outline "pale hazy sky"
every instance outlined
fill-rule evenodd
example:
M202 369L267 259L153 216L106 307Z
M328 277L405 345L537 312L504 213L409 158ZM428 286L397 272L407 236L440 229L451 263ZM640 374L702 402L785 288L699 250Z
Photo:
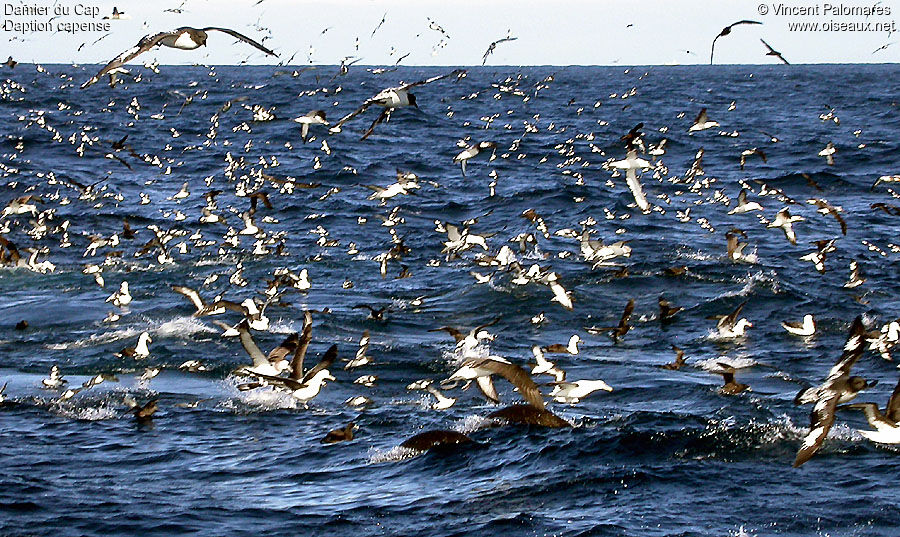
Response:
M81 32L73 34L46 32L17 33L8 29L9 22L47 21L50 17L36 15L4 16L3 34L9 54L21 61L43 63L104 63L136 42L144 35L183 26L226 26L258 40L271 35L264 43L282 56L272 59L222 33L211 35L208 49L184 51L163 48L149 52L137 62L155 58L164 64L190 63L231 64L246 61L253 64L273 64L296 53L292 64L307 64L310 57L315 64L337 64L345 56L361 57L361 65L393 64L403 54L410 53L401 65L478 65L488 44L509 34L519 39L499 45L488 61L488 65L623 65L709 62L710 43L723 27L744 18L765 23L739 26L716 43L716 63L775 64L779 60L766 56L761 37L793 63L891 63L900 60L900 42L874 53L880 46L900 40L900 35L882 31L791 31L789 25L796 22L872 24L900 21L900 1L842 2L845 7L877 6L890 10L890 15L853 16L826 12L828 3L685 0L634 0L556 1L526 0L262 0L185 0L182 14L162 11L182 5L181 0L118 0L111 2L55 0L2 0L5 10L17 6L66 6L73 13L50 22L100 22L100 18L73 14L77 6L97 7L101 15L110 14L114 5L132 18L111 22L111 32ZM818 8L819 15L776 15L779 6ZM429 28L429 17L451 36L440 49L442 34ZM386 21L374 36L370 35L384 16Z

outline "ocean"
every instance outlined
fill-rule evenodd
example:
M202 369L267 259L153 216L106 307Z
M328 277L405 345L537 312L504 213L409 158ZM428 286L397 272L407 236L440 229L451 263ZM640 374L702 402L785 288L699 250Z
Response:
M870 429L861 411L840 409L822 448L800 469L791 465L810 425L809 408L792 403L801 386L821 383L840 356L851 321L860 314L873 331L900 316L896 184L876 179L900 172L896 69L894 65L610 67L481 67L412 89L419 107L398 109L365 140L359 139L381 110L375 105L334 132L313 124L306 144L293 118L324 109L331 125L382 89L451 72L452 68L405 67L380 73L355 64L342 76L336 67L132 66L122 85L79 88L99 67L23 64L2 73L0 207L30 194L37 213L5 214L0 234L44 269L0 267L0 381L7 399L0 413L0 535L370 535L896 536L898 448L872 443L857 431ZM467 330L497 319L470 355L502 357L531 370L532 348L582 338L577 354L547 354L572 379L602 379L612 387L569 405L545 397L549 410L573 424L572 428L497 425L486 416L499 408L473 388L445 390L458 401L447 410L432 410L433 396L406 386L420 379L446 380L464 359L441 325ZM242 391L233 370L251 362L237 338L224 337L214 320L237 324L237 312L204 318L170 285L192 286L206 299L265 302L267 283L279 269L308 274L309 290L287 288L264 309L270 325L252 335L265 353L303 325L303 309L331 309L315 316L307 365L336 343L333 377L306 406L271 388ZM651 211L640 211L623 175L608 164L626 158L623 136L640 122L650 167L640 177ZM884 405L897 382L896 364L868 349L852 371L879 383L856 398ZM574 303L570 312L544 283L516 284L514 271L483 260L509 246L522 268L554 272ZM478 444L414 454L397 446L405 439L432 428L463 432ZM596 266L579 248L583 228L606 244L626 240L631 252ZM55 364L73 389L100 373L116 377L66 399L40 383ZM742 338L720 338L711 316L730 313L746 300L741 315L753 323ZM419 189L380 202L367 185L388 187L399 171L416 174ZM485 240L453 255L445 249L448 224ZM796 246L767 224L785 206L795 216ZM737 227L753 262L731 262L724 235ZM592 328L615 327L629 299L636 300L629 332L616 340ZM789 335L780 325L813 314L818 331L808 338ZM252 218L260 233L240 235L253 192L266 192L272 209L260 202ZM147 358L115 356L146 331L152 339ZM159 399L152 420L135 421L126 402ZM327 432L353 421L358 427L352 442L320 443ZM466 163L466 175L453 160L465 144L496 143ZM751 389L735 395L720 394L724 366ZM372 363L345 371L365 330ZM743 186L763 210L729 215ZM823 274L802 258L833 238ZM495 379L503 406L523 401L507 380ZM223 223L200 222L211 189ZM107 299L127 280L133 301L119 308ZM665 324L659 320L658 298L684 308ZM702 107L719 127L688 133ZM818 213L813 198L840 208L846 235L833 215ZM673 344L684 350L687 365L676 371L657 367L674 360ZM864 283L848 289L851 260L857 263ZM387 308L384 320L369 319L362 304ZM104 288L83 271L88 264L101 266ZM837 148L832 166L819 154L830 141ZM370 388L352 381L364 374L378 377ZM741 170L740 152L756 147L766 155L750 154ZM553 377L535 376L546 397ZM188 360L200 361L204 371L179 369ZM357 395L372 400L361 407L344 403ZM138 379L148 367L161 369L151 380ZM665 138L664 155L648 154ZM123 218L137 235L124 238Z

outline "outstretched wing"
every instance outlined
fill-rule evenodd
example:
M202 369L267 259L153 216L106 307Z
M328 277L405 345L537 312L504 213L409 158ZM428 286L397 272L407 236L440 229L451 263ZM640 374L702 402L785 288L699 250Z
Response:
M517 388L521 396L531 405L541 410L545 409L545 404L537 386L528 373L518 365L488 359L478 364L478 367L485 369L502 376Z
M848 338L843 348L843 352L840 358L836 364L829 372L826 381L836 378L843 375L849 375L851 368L862 355L865 348L865 327L860 316L856 317L851 326Z
M265 47L261 44L250 38L240 33L230 29L215 27L202 28L203 31L218 31L226 33L255 47L269 55L278 56L275 52Z
M793 464L795 468L800 466L809 460L820 447L827 435L834 421L836 404L839 398L837 393L833 397L827 398L823 398L816 402L815 406L811 413L811 419L810 430L803 442Z
M464 69L457 69L449 73L432 77L415 82L401 85L398 89L406 89L417 86L424 85L430 83L453 76L459 76L467 71Z
M84 89L99 81L106 73L121 66L160 43L165 38L174 35L172 32L161 32L154 35L149 35L144 37L133 47L123 52L111 61L105 66L93 77L81 85L81 89Z
M337 345L333 344L326 352L322 359L303 376L301 382L305 384L318 373L318 372L331 366L337 357Z

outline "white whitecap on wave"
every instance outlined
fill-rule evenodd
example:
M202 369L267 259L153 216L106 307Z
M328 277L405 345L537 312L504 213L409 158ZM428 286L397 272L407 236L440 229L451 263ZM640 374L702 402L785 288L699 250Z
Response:
M388 462L394 462L412 458L422 453L421 451L411 449L399 446L394 447L386 450L373 449L370 453L367 464L376 464Z
M719 371L723 368L718 364L721 364L738 369L751 367L758 364L758 363L755 359L747 357L738 357L734 358L725 356L720 356L698 361L694 364L698 367L706 371L712 372L714 373Z

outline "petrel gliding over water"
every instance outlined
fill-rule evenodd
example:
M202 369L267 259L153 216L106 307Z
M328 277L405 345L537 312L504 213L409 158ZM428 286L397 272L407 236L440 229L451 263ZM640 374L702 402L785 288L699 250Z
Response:
M710 57L710 64L713 64L713 56L714 52L715 44L718 38L729 35L731 32L733 27L738 25L745 24L762 24L761 22L749 20L741 20L723 28L719 34L715 37L712 43Z
M253 46L269 55L277 56L276 53L250 38L233 30L215 27L209 27L198 29L187 27L183 27L172 31L159 33L145 36L133 47L125 51L112 60L95 75L80 87L84 89L92 85L108 72L121 66L154 47L159 45L186 50L192 50L206 45L209 31L218 31L226 33Z

